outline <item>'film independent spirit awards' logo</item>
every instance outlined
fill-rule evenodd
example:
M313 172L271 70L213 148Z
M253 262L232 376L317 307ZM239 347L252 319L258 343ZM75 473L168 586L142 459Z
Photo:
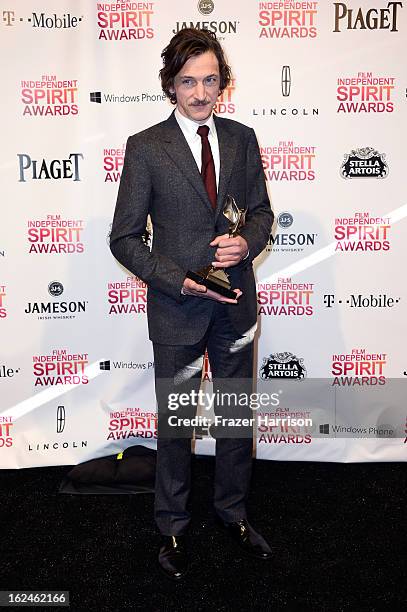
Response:
M49 214L43 218L29 219L27 222L27 239L30 245L29 249L29 253L42 254L64 254L83 253L85 249L82 236L84 228L84 220L65 218L58 214Z
M7 316L7 307L6 303L7 293L6 286L4 285L0 285L0 319L5 319Z
M108 41L137 40L150 39L154 38L154 2L123 2L97 2L97 13L98 39Z
M78 115L79 110L78 103L78 79L72 79L68 80L59 78L53 74L45 74L38 80L21 80L21 101L23 105L23 116L55 116Z
M259 30L258 34L259 38L283 38L294 39L315 38L317 35L317 23L318 2L258 2L258 20Z
M33 355L32 359L33 363L33 367L34 387L38 386L45 387L61 385L86 385L89 381L86 371L89 361L88 353L75 353L64 348L54 349L50 354L45 354Z
M13 417L10 415L5 416L0 414L0 448L9 448L13 446L13 433L12 429L14 425L12 421Z

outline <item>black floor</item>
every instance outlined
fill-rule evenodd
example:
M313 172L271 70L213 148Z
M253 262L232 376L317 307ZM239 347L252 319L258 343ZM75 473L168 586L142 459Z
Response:
M155 563L159 539L152 519L153 499L152 494L128 495L63 495L58 493L59 482L70 468L60 467L0 471L1 501L0 590L70 590L71 611L110 611L133 610L156 611L191 611L336 610L403 610L407 605L406 463L361 464L337 464L255 461L249 509L251 522L268 537L274 548L274 560L270 563L237 557L235 546L214 528L211 503L214 457L193 457L194 489L191 502L193 515L190 537L192 568L187 582L174 584L161 576Z

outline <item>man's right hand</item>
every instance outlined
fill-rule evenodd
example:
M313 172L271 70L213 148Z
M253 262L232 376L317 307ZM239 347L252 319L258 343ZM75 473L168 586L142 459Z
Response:
M185 278L182 289L182 293L185 295L189 295L207 299L211 299L223 303L237 304L238 298L242 295L242 291L239 289L234 289L236 295L236 299L227 298L223 296L216 292L209 289L203 285L197 283L191 279Z

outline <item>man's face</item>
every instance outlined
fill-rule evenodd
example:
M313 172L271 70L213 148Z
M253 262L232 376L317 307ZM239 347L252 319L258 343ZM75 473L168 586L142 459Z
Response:
M204 123L210 115L219 95L219 86L220 82L218 61L215 55L212 51L208 51L200 55L191 57L184 65L174 79L174 87L170 89L171 93L175 92L177 100L177 106L180 113L184 116L198 123Z

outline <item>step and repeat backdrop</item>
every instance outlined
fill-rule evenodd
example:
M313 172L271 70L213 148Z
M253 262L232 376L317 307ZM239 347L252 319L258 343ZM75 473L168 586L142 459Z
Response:
M281 398L271 417L287 418L257 426L255 441L257 458L333 461L405 461L407 456L405 392L406 289L404 267L407 251L405 187L406 175L407 3L370 0L273 2L212 0L132 2L0 0L0 49L2 60L2 134L1 163L2 215L0 235L0 468L10 468L77 463L122 451L133 444L156 446L156 412L153 355L147 332L146 307L147 286L117 263L109 251L109 235L128 136L166 118L173 110L159 87L160 53L175 32L191 25L216 31L233 69L233 82L218 100L216 113L255 128L276 221L267 248L257 260L259 331L255 369L259 387ZM215 447L208 428L197 426L195 452L212 454ZM210 365L205 358L202 388L210 388Z

